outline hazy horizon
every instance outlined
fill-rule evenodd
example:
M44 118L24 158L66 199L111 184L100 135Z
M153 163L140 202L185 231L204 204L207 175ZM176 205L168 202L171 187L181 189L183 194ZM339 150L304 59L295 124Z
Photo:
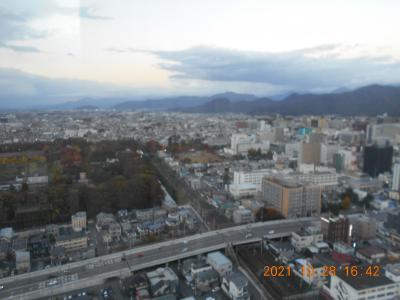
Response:
M400 22L397 16L400 6L399 1L331 1L327 4L314 0L309 0L294 4L290 1L229 1L225 0L185 1L111 1L44 0L32 1L22 0L8 0L0 2L0 102L22 105L52 104L75 100L85 97L154 97L184 95L210 95L228 91L266 96L270 96L294 92L328 92L343 88L350 89L371 84L383 84L396 85L400 83Z

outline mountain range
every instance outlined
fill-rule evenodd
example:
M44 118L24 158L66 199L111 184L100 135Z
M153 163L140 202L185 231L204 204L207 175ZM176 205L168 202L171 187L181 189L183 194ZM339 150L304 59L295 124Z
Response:
M323 94L292 94L280 101L275 101L268 98L260 98L249 101L232 101L224 97L215 98L203 104L193 107L176 109L177 111L195 113L228 113L267 114L271 113L275 114L292 115L324 115L328 114L351 115L373 115L385 113L392 115L400 115L400 87L394 86L370 85L352 91L338 92Z
M29 108L43 110L54 109L58 110L71 109L94 109L98 108L124 110L163 111L174 111L192 113L229 113L266 114L299 115L307 114L322 115L330 114L349 115L373 115L385 113L392 115L400 115L400 86L376 85L370 85L353 90L339 89L330 93L318 94L308 93L304 94L294 93L284 96L270 98L266 97L260 97L250 94L240 94L232 92L227 92L210 96L183 96L159 98L153 98L141 100L137 97L87 97L80 100L51 105L38 105Z

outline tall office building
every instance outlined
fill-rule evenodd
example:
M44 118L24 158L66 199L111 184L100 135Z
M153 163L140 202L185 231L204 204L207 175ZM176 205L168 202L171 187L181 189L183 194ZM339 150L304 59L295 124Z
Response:
M394 163L393 172L392 189L396 191L400 191L400 163L396 163L395 165Z
M348 219L342 215L338 217L332 218L321 218L321 230L324 236L325 240L332 243L341 242L349 243L351 236L351 227Z
M299 181L283 177L264 177L263 179L262 190L264 199L267 203L267 205L272 207L281 213L286 218L292 218L310 216L319 216L321 207L321 197L322 187L314 184L304 184Z
M390 144L380 145L375 144L371 145L365 146L364 151L363 172L368 174L372 177L376 177L380 174L391 171L392 165L393 152L393 148Z

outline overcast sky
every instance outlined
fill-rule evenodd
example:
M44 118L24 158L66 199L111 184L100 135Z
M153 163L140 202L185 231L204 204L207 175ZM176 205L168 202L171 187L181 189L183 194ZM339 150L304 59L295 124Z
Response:
M1 0L0 8L0 95L37 96L45 98L51 94L51 101L63 101L70 96L92 95L169 94L208 94L227 90L267 95L288 91L328 91L344 87L354 87L373 83L400 84L400 0L392 0L211 0L97 0L93 1L59 0Z

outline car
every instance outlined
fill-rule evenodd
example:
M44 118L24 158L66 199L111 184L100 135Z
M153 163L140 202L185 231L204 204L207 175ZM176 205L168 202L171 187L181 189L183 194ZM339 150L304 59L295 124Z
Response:
M186 240L184 240L183 243L186 244L189 242Z
M0 285L0 291L4 289L4 286L2 285Z
M47 285L49 286L53 286L59 283L58 282L57 280L51 280L49 281L48 281Z
M220 289L220 288L221 287L217 286L213 288L212 291L214 293L218 292Z
M182 252L185 252L189 249L186 247L182 249Z
M137 253L136 256L139 257L143 257L145 255L142 253Z
M247 234L246 232L245 238L248 239L246 238L251 238L252 237L252 233L248 232Z
M276 232L273 230L271 230L267 233L270 234L274 234Z

